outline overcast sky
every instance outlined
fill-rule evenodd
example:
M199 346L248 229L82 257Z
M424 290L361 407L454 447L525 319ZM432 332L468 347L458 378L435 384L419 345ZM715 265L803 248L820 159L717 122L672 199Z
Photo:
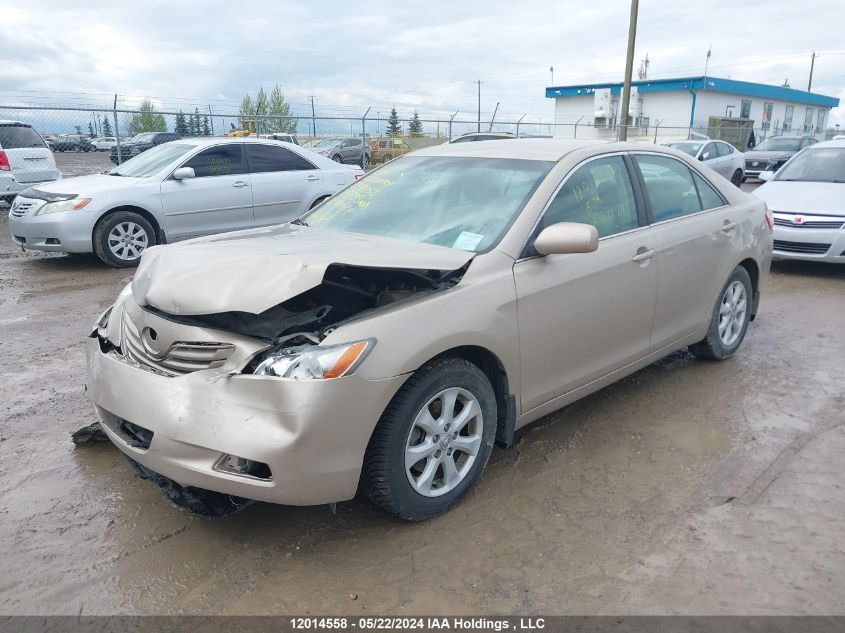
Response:
M105 3L82 0L0 0L0 101L84 103L108 101L106 94L118 92L126 103L140 95L152 95L165 107L210 103L218 111L235 109L244 93L279 83L299 109L315 94L318 112L362 114L368 105L382 114L390 107L423 113L460 110L470 117L476 110L476 78L482 81L482 111L488 115L499 101L501 116L529 114L552 118L552 100L543 98L554 66L554 84L622 80L629 14L629 0L577 1L430 0L423 2L368 0L361 2L317 0L297 1L137 0ZM842 41L845 7L841 0L776 0L741 2L734 0L640 0L636 62L649 53L649 78L702 75L707 51L712 44L709 75L739 79L807 88L811 50L817 51L813 90L845 99L845 45ZM834 111L832 121L845 124L842 107Z

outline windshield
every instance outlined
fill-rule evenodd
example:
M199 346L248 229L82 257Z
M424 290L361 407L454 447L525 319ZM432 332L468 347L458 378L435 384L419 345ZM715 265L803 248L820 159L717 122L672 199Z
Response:
M669 146L678 150L686 153L693 157L697 156L697 155L703 144L701 143L679 142L675 143L668 143Z
M770 151L798 151L802 139L798 138L787 138L779 137L777 138L768 138L757 145L753 150Z
M129 142L132 143L143 143L148 142L152 140L155 133L153 132L149 132L147 133L143 133L139 134L132 138Z
M389 163L355 184L335 195L301 220L307 225L340 231L382 236L439 245L474 252L486 251L498 242L536 188L553 166L552 162L491 158L449 157L420 157L410 156Z
M328 147L332 147L339 144L341 141L337 139L326 139L316 143L313 147L317 148L318 146L323 148Z
M845 182L845 148L821 148L817 149L808 149L797 155L778 171L775 180L784 181L831 182L841 183Z
M136 156L119 165L107 173L116 176L141 177L151 177L184 154L195 147L194 145L178 143L167 143L153 148Z

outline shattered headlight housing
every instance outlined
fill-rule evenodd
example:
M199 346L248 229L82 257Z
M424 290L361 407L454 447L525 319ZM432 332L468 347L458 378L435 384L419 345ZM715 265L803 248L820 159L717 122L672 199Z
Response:
M96 331L102 338L105 338L110 316L113 309L114 305L107 308L98 318L95 322L92 331Z
M294 379L326 379L335 378L351 374L357 369L375 345L374 338L361 341L331 346L311 345L291 346L278 346L265 351L250 363L246 372L261 376L271 376Z

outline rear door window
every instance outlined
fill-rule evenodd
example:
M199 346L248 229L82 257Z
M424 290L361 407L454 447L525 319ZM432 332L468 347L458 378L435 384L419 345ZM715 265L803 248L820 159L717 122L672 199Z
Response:
M680 161L669 157L639 154L633 156L641 174L645 187L645 192L650 202L654 222L659 222L698 212L703 210L690 168Z
M39 134L32 127L18 125L0 124L0 148L5 150L27 148L44 148L45 144Z
M194 168L196 178L242 174L246 173L242 152L242 144L228 144L207 149L202 151L187 161L183 166Z
M247 144L246 149L251 173L261 173L270 172L291 171L295 169L292 152L282 147L267 145L259 145Z
M605 237L636 228L639 226L634 194L624 159L619 155L591 161L579 168L569 176L550 204L543 218L542 227L546 227L561 222L574 222L591 224L597 227L599 237Z
M715 143L719 157L730 156L733 152L733 147L726 143Z

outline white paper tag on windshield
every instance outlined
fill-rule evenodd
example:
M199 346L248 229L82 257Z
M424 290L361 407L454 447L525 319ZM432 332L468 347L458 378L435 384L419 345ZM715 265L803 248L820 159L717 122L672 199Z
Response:
M454 248L464 250L473 251L484 237L483 235L465 231L463 231L456 240L452 247Z

